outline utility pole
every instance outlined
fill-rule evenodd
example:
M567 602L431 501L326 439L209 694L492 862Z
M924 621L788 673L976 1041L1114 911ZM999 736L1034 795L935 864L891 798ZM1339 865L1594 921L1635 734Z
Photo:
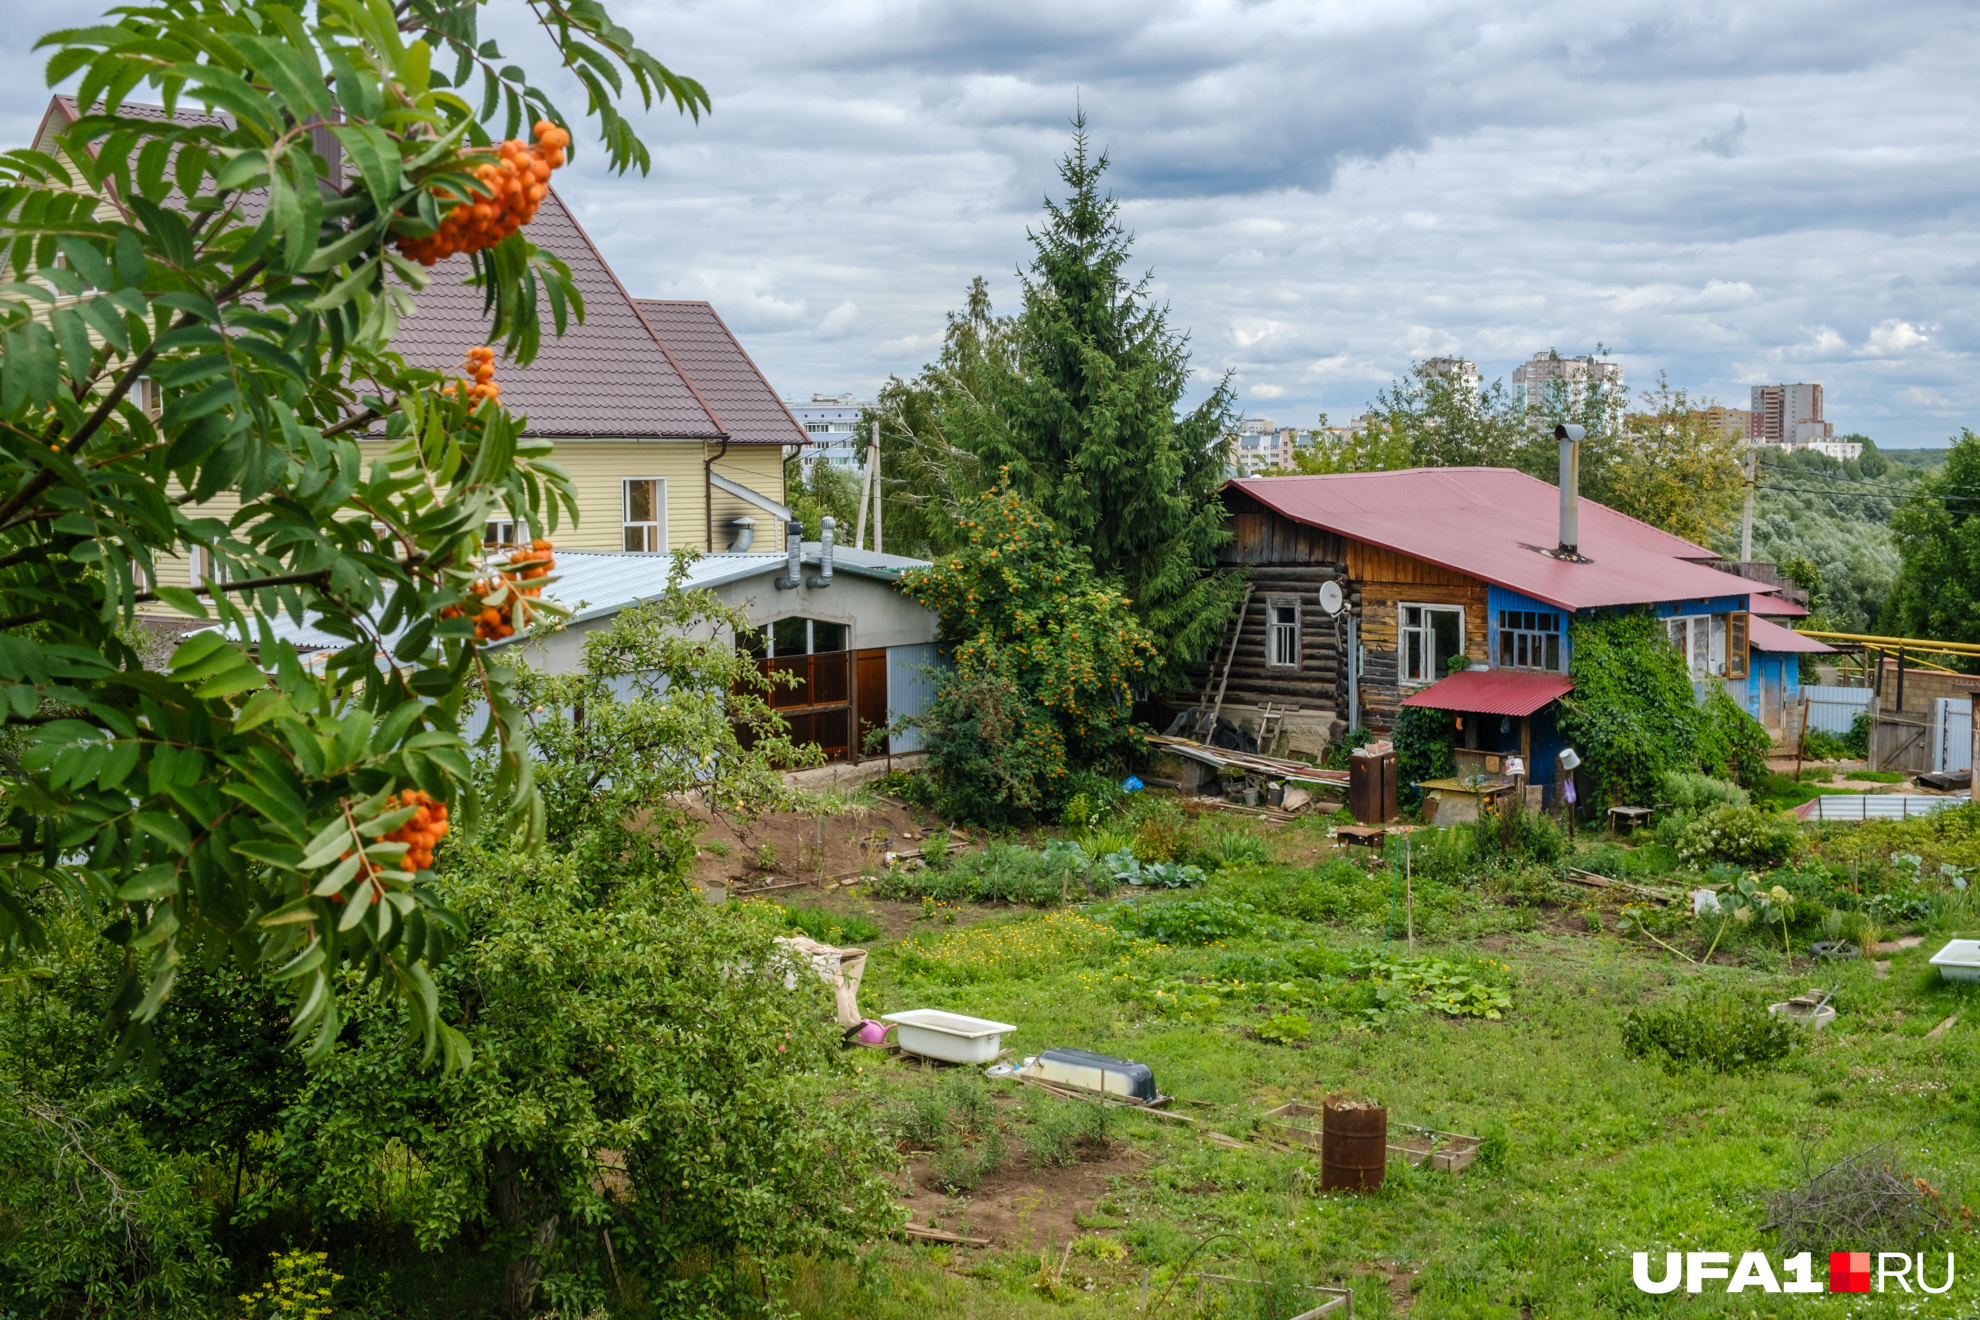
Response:
M864 466L856 525L854 544L854 549L864 549L868 499L875 473L874 457L877 452L878 423L874 422L874 442L869 448L867 462Z
M1755 493L1757 482L1757 450L1748 443L1745 482L1746 487L1741 548L1741 563L1751 562L1752 548Z
M883 553L882 498L883 494L881 469L880 426L877 420L872 425L872 438L869 451L869 466L871 474L874 535L874 550L876 554Z

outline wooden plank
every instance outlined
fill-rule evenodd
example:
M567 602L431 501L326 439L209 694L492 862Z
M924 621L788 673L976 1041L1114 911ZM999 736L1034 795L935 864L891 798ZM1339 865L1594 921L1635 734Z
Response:
M969 1237L916 1225L910 1224L902 1227L901 1232L908 1237L920 1240L951 1244L977 1246L991 1246L992 1240Z

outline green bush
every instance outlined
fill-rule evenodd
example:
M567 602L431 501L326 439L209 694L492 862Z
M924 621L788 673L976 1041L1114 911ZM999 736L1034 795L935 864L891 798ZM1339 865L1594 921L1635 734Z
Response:
M1104 1150L1110 1125L1111 1110L1099 1103L1051 1098L1034 1091L1027 1095L1025 1109L1030 1128L1026 1136L1027 1155L1034 1167L1062 1167L1077 1163L1082 1149Z
M1494 813L1480 820L1474 827L1475 846L1481 860L1549 866L1559 862L1566 853L1566 839L1561 827L1548 815L1515 807Z
M1701 995L1683 1004L1631 1011L1623 1020L1622 1035L1625 1049L1636 1057L1656 1059L1669 1072L1693 1066L1722 1074L1769 1066L1785 1057L1793 1049L1796 1027L1761 1008L1724 995Z
M1767 756L1772 744L1765 727L1732 699L1723 686L1713 683L1702 711L1703 719L1698 736L1695 755L1700 766L1709 771L1722 771L1730 778L1750 788L1757 787L1767 773Z
M1694 771L1672 771L1661 777L1657 805L1690 812L1706 811L1725 806L1744 806L1750 803L1750 794L1737 784Z
M1204 844L1205 850L1215 857L1220 866L1232 866L1267 863L1270 859L1269 849L1265 840L1256 835L1237 830L1219 830L1210 835Z
M1796 839L1792 829L1759 808L1748 806L1727 806L1709 813L1686 825L1676 847L1682 863L1699 868L1718 861L1741 867L1768 868L1786 863Z
M1455 773L1453 749L1456 734L1454 718L1449 712L1420 707L1399 707L1392 737L1397 756L1397 773L1404 805L1413 805L1421 796L1414 784L1428 780L1449 777Z
M837 913L818 908L783 908L786 924L818 942L837 945L856 945L876 939L883 933L879 926L859 915Z
M1118 905L1103 915L1103 919L1119 929L1170 944L1208 944L1214 941L1257 933L1261 926L1256 909L1250 903L1236 903L1216 897L1187 900Z
M1825 730L1811 730L1806 736L1803 745L1803 752L1808 759L1822 761L1848 759L1852 754L1845 740Z
M1867 709L1854 716L1849 732L1841 740L1850 759L1866 759L1868 755L1868 745L1872 719Z

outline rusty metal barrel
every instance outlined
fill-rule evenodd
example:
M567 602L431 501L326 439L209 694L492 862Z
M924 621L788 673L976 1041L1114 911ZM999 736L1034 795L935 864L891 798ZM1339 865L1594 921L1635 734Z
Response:
M1330 1096L1323 1103L1322 1142L1322 1190L1372 1192L1382 1187L1387 1161L1387 1109L1372 1102L1346 1096Z

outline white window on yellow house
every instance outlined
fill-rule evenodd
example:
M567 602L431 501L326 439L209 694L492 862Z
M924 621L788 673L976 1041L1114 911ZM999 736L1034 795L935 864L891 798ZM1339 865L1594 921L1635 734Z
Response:
M195 588L221 583L227 580L226 564L214 555L212 551L204 547L195 546L189 551L190 585Z
M162 415L162 393L156 381L149 377L140 377L133 385L128 397L131 403L155 421Z
M517 521L509 518L490 518L485 525L484 536L484 545L491 548L520 545L522 531Z
M624 550L632 552L659 552L666 548L665 506L666 482L660 478L632 478L623 481L623 518Z

